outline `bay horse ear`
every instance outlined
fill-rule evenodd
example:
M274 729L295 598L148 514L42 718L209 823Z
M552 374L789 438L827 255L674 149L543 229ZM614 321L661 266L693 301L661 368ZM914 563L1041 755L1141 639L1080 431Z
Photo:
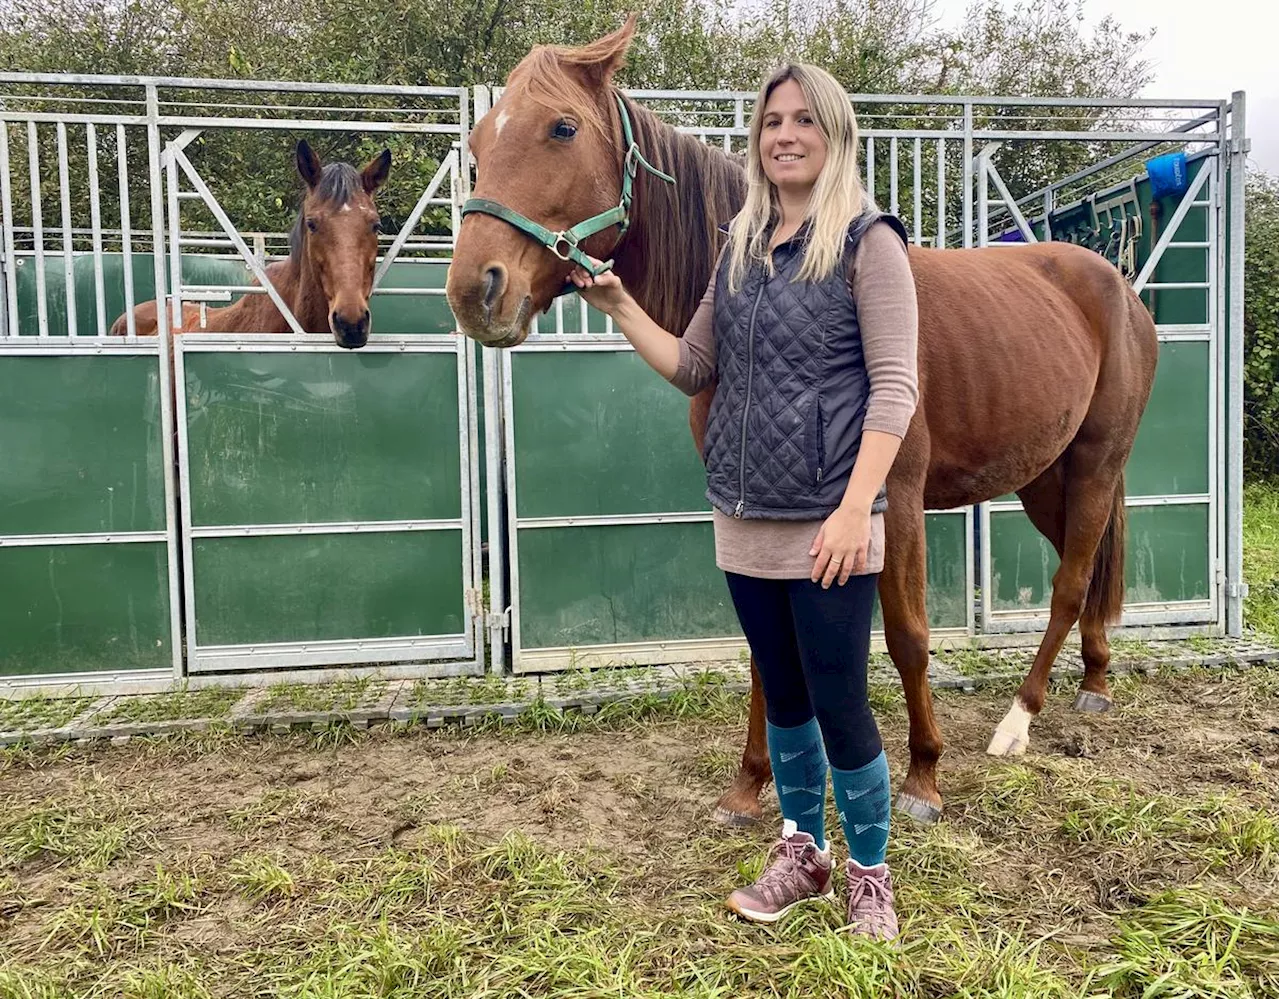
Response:
M602 37L578 50L574 62L595 82L601 85L608 85L616 73L624 64L635 32L637 15L632 13L621 28L610 34Z
M296 152L298 172L309 188L313 188L319 183L322 173L322 165L318 157L309 145L305 139L298 141Z
M381 154L364 167L361 175L364 191L371 195L384 184L388 176L392 157L389 149L384 149Z

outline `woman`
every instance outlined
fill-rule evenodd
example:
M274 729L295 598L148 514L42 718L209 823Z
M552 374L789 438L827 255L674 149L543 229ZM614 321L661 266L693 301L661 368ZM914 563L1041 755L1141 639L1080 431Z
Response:
M886 940L897 935L891 878L884 861L890 814L889 771L865 687L875 588L884 561L885 480L916 407L916 300L902 223L876 211L857 177L857 122L843 90L831 75L814 66L792 63L774 72L762 85L751 121L747 159L748 193L697 313L680 339L654 324L611 272L595 278L578 268L572 278L589 303L607 313L645 361L689 396L717 383L704 451L713 510L716 556L758 668L766 703L768 747L784 823L759 880L729 895L728 907L750 921L774 922L804 899L833 898L833 858L823 823L828 769L850 855L846 865L849 925L856 931Z

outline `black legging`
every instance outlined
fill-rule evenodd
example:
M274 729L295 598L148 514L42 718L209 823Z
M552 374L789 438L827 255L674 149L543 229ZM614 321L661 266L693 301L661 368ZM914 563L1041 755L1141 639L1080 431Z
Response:
M771 580L726 573L731 597L755 660L764 691L767 718L774 726L790 728L804 724L816 715L831 766L844 770L855 770L874 760L882 750L881 738L867 699L867 670L871 625L878 575L852 575L845 585L825 588L808 580Z

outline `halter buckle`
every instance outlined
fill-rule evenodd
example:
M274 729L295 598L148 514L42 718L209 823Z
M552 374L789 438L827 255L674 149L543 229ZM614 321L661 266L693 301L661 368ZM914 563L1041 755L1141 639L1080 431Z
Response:
M571 260L573 251L577 249L577 237L567 230L558 232L552 234L554 238L549 247L553 253L561 260L567 262ZM561 249L562 243L565 249Z

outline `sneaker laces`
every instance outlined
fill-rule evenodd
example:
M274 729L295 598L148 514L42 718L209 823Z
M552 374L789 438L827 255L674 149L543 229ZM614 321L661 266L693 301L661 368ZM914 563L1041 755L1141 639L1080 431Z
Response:
M851 888L850 911L855 913L881 916L887 903L887 888L883 880L871 875L859 875Z
M755 887L773 901L777 901L782 891L788 884L803 857L807 844L797 843L788 838L781 838L771 848L766 857L765 869L755 883Z

